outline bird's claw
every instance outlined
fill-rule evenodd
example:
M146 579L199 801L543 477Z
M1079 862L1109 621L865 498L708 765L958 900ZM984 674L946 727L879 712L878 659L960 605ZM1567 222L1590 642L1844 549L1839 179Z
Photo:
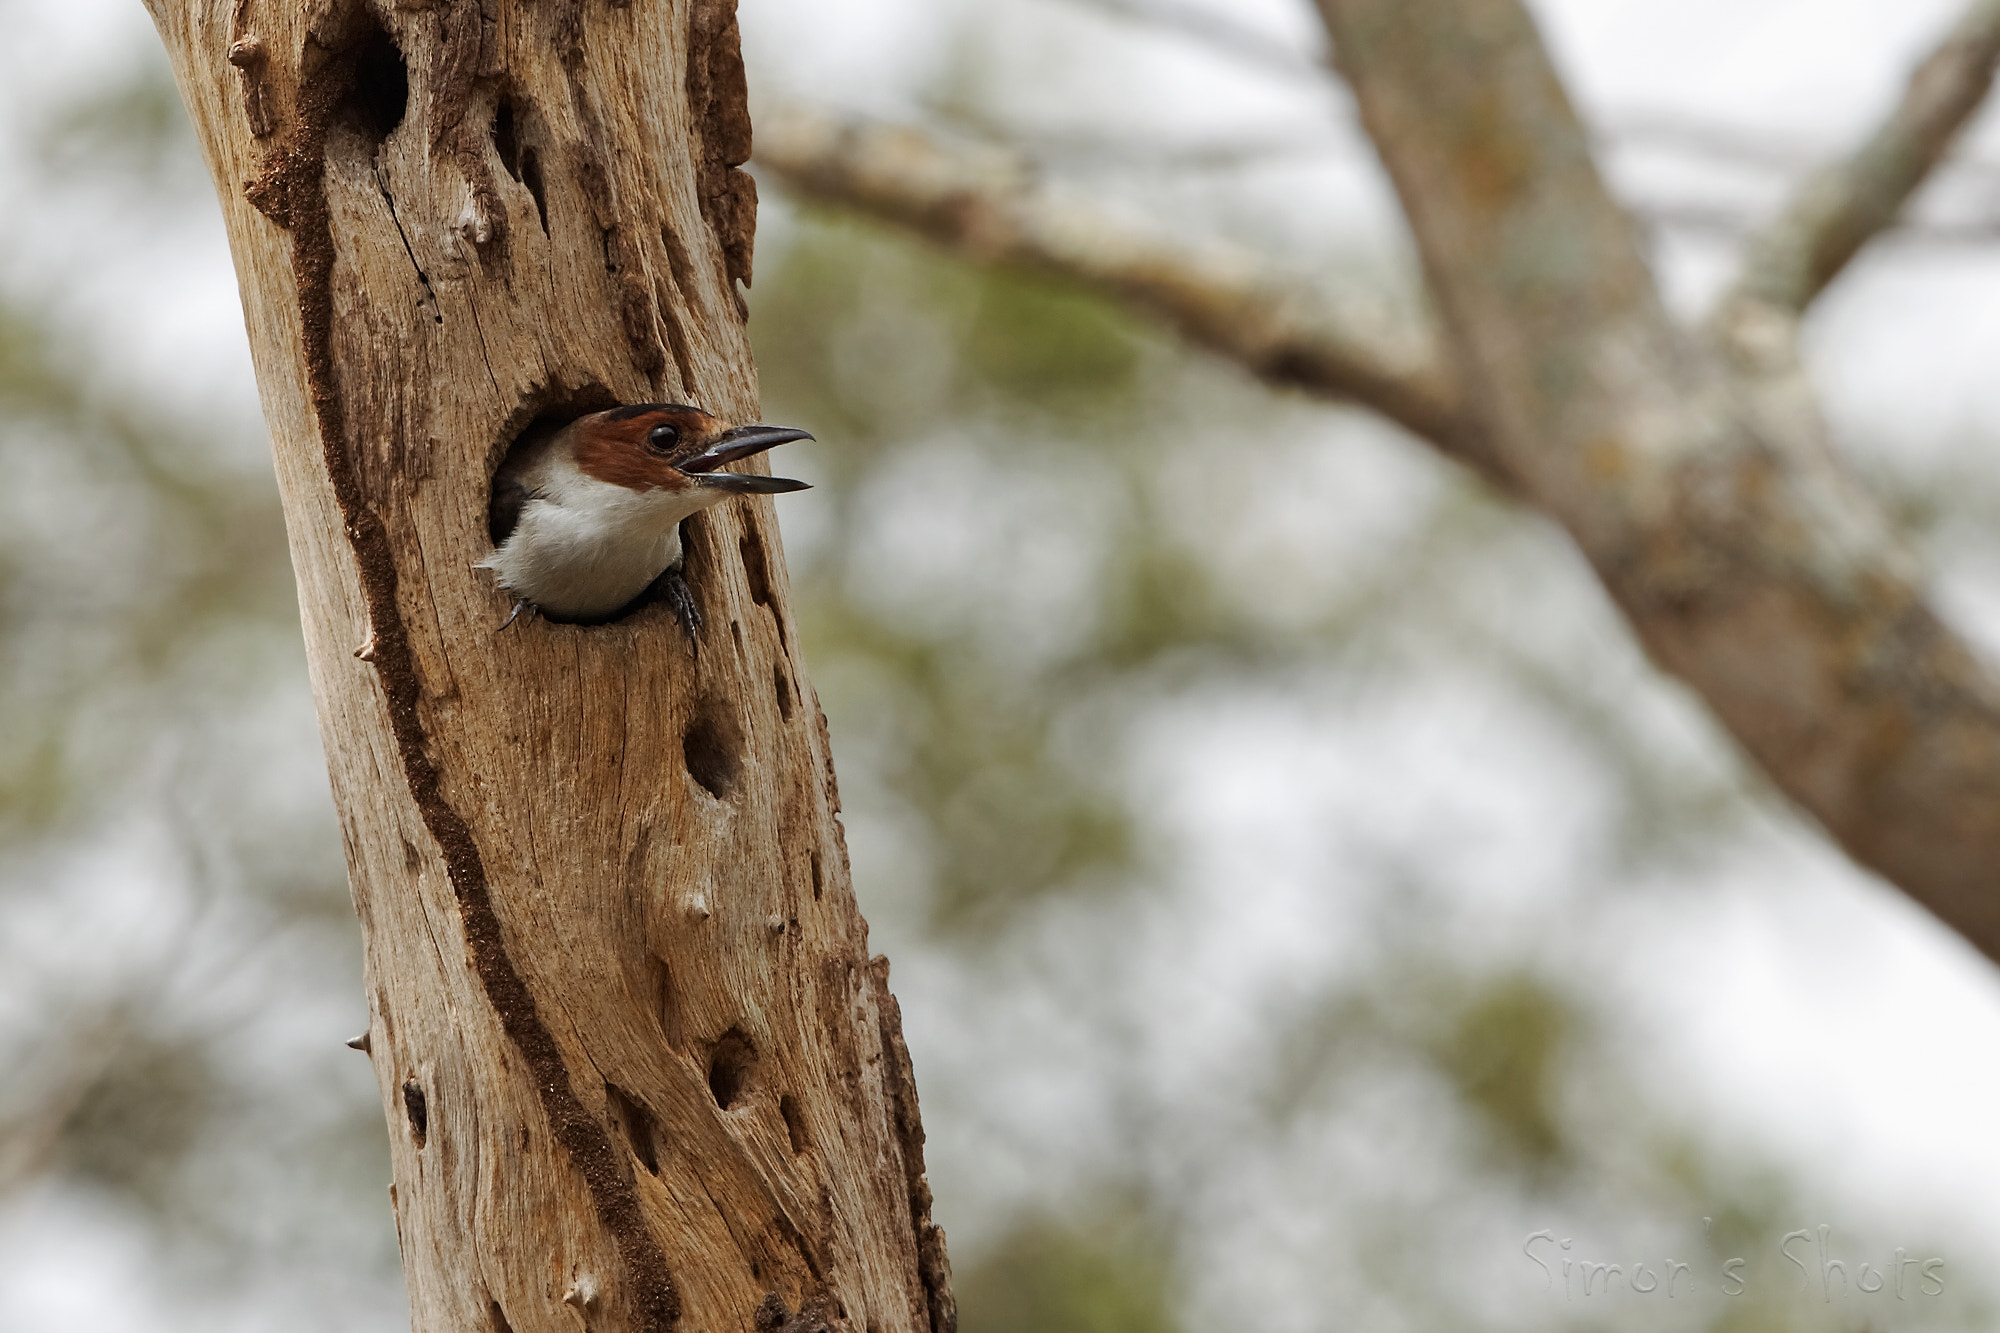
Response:
M691 650L698 657L700 632L704 622L691 591L679 568L665 571L659 582L659 596L664 600L687 635Z

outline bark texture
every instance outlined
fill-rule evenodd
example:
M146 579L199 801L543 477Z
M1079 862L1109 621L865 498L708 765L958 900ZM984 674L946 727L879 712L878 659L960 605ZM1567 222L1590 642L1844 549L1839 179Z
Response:
M823 717L800 661L770 501L732 501L689 524L689 577L709 626L698 658L663 607L594 629L526 620L498 634L508 603L480 571L489 480L510 442L533 421L636 400L690 401L738 422L758 419L736 281L750 278L755 199L733 6L726 0L149 0L222 198L285 505L321 726L366 945L370 1050L392 1129L395 1207L417 1330L949 1330L954 1322L941 1234L930 1221L913 1084L894 1006L852 894Z

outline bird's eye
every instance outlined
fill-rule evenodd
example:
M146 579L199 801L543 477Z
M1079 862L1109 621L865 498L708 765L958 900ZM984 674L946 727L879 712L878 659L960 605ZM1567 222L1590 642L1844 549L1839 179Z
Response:
M676 447L680 438L680 430L672 425L663 424L655 427L648 433L645 446L649 452L662 455L669 453Z

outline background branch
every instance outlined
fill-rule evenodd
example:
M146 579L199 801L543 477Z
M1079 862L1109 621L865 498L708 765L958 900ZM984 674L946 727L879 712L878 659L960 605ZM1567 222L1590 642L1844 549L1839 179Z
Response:
M1422 337L1379 306L1305 284L1239 247L1177 239L1109 210L1058 192L1038 180L1021 160L1006 153L953 146L915 131L788 106L769 109L760 117L755 162L793 190L907 227L980 261L1017 264L1074 280L1161 317L1193 342L1236 359L1268 382L1370 407L1502 485L1504 480L1482 438L1459 413L1450 381Z
M1978 660L1923 600L1918 568L1875 503L1839 467L1796 359L1790 319L1738 320L1722 331L1738 377L1669 320L1653 288L1632 223L1607 191L1531 21L1513 0L1320 0L1335 48L1410 217L1463 374L1463 390L1422 341L1360 306L1301 286L1237 249L1178 241L1044 185L1014 157L952 148L920 135L790 108L765 118L758 160L795 189L905 225L976 259L1023 264L1068 277L1164 317L1191 340L1237 359L1265 379L1368 405L1518 493L1571 531L1658 662L1693 686L1767 773L1857 858L1905 888L1990 954L2000 958L2000 910L1984 884L2000 850L2000 693ZM1807 274L1772 288L1781 302L1807 302L1867 238L1888 225L1977 105L2000 49L2000 3L1980 0L1912 79L1909 95L1862 150L1807 188L1752 258L1752 275Z
M1527 11L1514 0L1319 0L1336 53L1409 216L1463 376L1465 400L1534 504L1568 528L1658 663L1693 686L1768 775L1858 859L1904 888L1987 953L2000 959L2000 906L1989 886L2000 857L2000 692L1978 660L1923 600L1917 568L1875 503L1839 469L1811 401L1749 394L1665 315L1630 221L1595 172L1587 139Z
M1294 49L1281 40L1212 10L1174 0L1067 0L1071 5L1104 13L1189 37L1216 51L1269 70L1296 77L1323 78L1326 68L1323 59Z
M1741 206L1671 201L1633 203L1632 212L1650 226L1742 243L1761 236L1765 223ZM1900 219L1876 237L1878 243L1939 248L1986 248L2000 241L2000 217L1978 217L1963 219Z
M1940 44L1912 73L1901 101L1869 139L1850 155L1815 174L1750 248L1735 296L1754 300L1801 313L1870 240L1894 224L1907 202L1933 171L1989 93L2000 58L2000 0L1975 0Z

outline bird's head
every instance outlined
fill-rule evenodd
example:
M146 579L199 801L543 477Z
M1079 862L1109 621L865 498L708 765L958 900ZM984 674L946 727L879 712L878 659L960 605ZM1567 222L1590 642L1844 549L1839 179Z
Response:
M718 471L726 465L789 442L814 439L807 431L762 425L733 426L698 408L679 404L639 404L610 409L581 417L568 427L577 468L597 480L638 492L663 491L710 503L731 494L773 494L808 488L808 483L786 478Z

